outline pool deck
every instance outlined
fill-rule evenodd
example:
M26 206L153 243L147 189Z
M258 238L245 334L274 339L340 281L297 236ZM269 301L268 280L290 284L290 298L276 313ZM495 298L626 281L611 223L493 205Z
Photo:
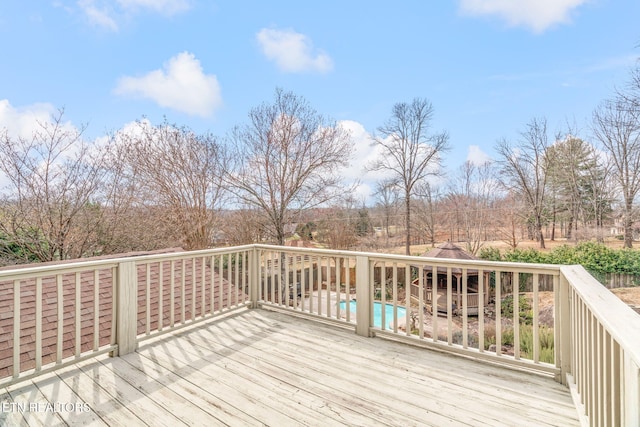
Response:
M93 425L160 426L200 425L276 425L280 426L315 425L434 425L578 425L577 413L568 389L548 378L414 347L388 340L358 336L350 329L312 321L287 314L262 310L247 310L147 341L133 353L114 358L105 357L77 364L0 391L0 401L18 404L27 402L88 404L89 411L33 412L0 412L0 425L35 426Z

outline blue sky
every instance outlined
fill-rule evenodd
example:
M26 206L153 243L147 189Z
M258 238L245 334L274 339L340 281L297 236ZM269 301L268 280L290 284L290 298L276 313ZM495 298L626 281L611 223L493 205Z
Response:
M154 124L166 120L223 137L233 126L244 122L251 108L272 99L276 86L305 97L320 113L342 122L352 131L357 152L347 176L365 178L360 191L365 196L374 177L362 173L362 166L375 155L368 138L389 116L393 104L421 97L431 100L435 110L433 129L448 131L452 148L444 162L451 172L469 158L493 157L497 139L517 139L519 131L534 117L546 117L552 133L574 123L588 139L589 118L593 109L627 79L629 70L640 56L640 2L633 0L553 0L355 1L143 0L32 0L0 2L0 125L14 134L28 134L35 122L59 108L65 108L65 117L73 126L87 125L86 138L97 138L145 116Z

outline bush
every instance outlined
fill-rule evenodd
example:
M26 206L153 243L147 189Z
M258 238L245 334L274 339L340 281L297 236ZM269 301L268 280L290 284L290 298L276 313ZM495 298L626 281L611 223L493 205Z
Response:
M376 286L374 290L374 300L379 301L383 300L382 299L382 286ZM393 296L392 289L390 286L386 285L385 287L384 285L385 291L385 301L389 301L392 300Z
M484 350L488 350L490 346L496 344L496 330L494 325L489 325L485 327L484 332Z
M493 261L503 261L503 259L500 251L498 248L488 247L482 247L481 249L480 247L479 258L480 258L484 260Z
M612 249L600 243L594 242L582 242L575 246L564 245L556 248L550 252L544 253L532 248L528 249L511 249L502 254L498 248L481 248L480 257L485 260L533 263L562 264L580 264L600 281L604 283L604 274L610 273L625 274L637 274L640 270L640 251L631 249Z
M511 327L502 331L501 341L503 346L513 346L514 342L514 331Z
M544 326L540 326L538 335L540 347L539 358L540 362L550 363L554 363L554 333L553 329ZM519 330L520 338L520 356L527 359L533 359L533 326L529 325L521 325ZM514 332L513 328L508 328L502 331L501 346L513 347L514 343ZM487 327L485 330L485 351L492 345L496 344L495 327Z
M460 345L462 345L463 341L463 332L461 331L456 331L452 333L452 343ZM468 347L477 348L478 346L478 339L477 335L469 334L468 333L467 339Z
M518 299L519 303L519 314L520 322L529 325L531 325L533 321L533 313L532 308L530 304L525 296L520 295ZM501 300L501 316L508 318L513 318L513 295L509 295Z
M554 334L553 329L544 326L540 326L538 335L540 346L539 361L547 363L554 363ZM533 359L534 346L533 345L533 327L529 325L522 325L520 328L520 354L522 358Z

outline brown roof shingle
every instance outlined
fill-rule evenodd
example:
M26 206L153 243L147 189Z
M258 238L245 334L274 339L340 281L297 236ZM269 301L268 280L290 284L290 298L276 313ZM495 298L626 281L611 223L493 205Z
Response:
M94 272L91 268L80 273L80 318L76 320L76 273L61 273L62 283L62 359L74 355L76 346L76 322L80 321L80 347L82 352L89 351L94 347L95 332L94 319L98 316L98 347L109 345L112 333L113 299L113 268L100 268L98 284L94 280ZM206 260L211 258L198 257L184 262L176 262L174 270L174 320L176 324L182 322L182 285L184 272L184 321L194 319L202 314L203 304L205 313L211 313L211 292L214 296L213 310L217 311L235 302L234 296L229 294L231 287L226 279L221 278L217 271L212 269ZM20 371L35 368L36 304L36 279L30 278L20 281ZM42 365L55 361L57 353L58 319L58 303L56 275L42 277ZM13 374L13 349L15 309L13 280L0 281L0 379ZM159 281L160 261L152 261L150 265L150 292L147 296L146 264L138 266L138 335L145 334L147 327L147 311L146 298L150 298L149 327L151 331L158 330L160 317L160 285ZM162 264L162 323L165 328L170 324L171 292L170 278L171 274L171 263L165 260ZM201 286L203 261L205 276L204 295ZM94 297L96 284L98 288L98 299L97 314ZM195 313L192 313L194 293L196 298ZM238 299L244 300L245 296L241 294Z

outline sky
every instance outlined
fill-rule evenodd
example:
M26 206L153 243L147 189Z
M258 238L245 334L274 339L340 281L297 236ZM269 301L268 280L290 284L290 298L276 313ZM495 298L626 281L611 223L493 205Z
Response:
M596 106L624 84L640 55L640 2L636 0L531 0L369 1L152 0L12 0L0 2L0 126L11 135L30 135L38 120L43 121L62 108L67 126L87 126L84 136L90 140L101 138L145 117L156 125L166 121L223 137L235 126L246 123L249 110L273 99L276 87L306 98L314 109L350 130L356 151L344 176L362 181L358 193L368 199L377 176L363 169L378 154L370 138L389 119L393 104L418 97L428 99L434 107L433 132L448 131L451 149L444 157L445 168L452 175L467 159L478 163L494 157L497 140L517 141L520 133L533 118L547 118L550 134L564 131L569 124L588 140L590 116Z

